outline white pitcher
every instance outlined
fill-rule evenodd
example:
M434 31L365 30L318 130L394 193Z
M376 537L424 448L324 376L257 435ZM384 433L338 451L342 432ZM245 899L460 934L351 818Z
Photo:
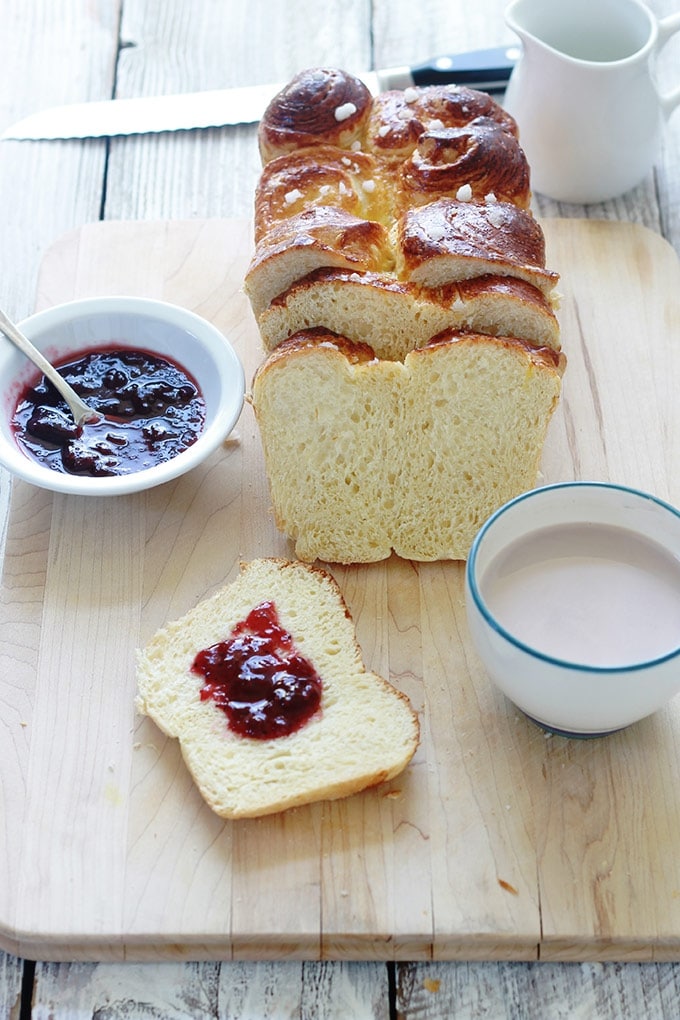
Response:
M532 189L559 201L591 203L614 198L642 182L657 158L663 122L680 103L680 88L665 96L659 95L652 77L654 57L671 35L680 28L680 13L659 20L640 0L512 0L506 11L506 21L523 42L522 52L508 83L504 105L518 122L521 142L532 169Z

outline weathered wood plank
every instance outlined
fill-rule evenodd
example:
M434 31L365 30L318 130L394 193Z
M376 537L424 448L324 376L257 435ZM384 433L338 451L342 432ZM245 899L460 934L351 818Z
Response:
M337 0L320 5L314 0L288 0L274 4L261 0L243 5L242 0L224 0L219 5L202 1L188 6L176 2L165 5L160 16L158 6L135 0L125 4L121 38L133 44L122 50L117 79L117 96L141 95L287 80L299 67L327 63L359 69L370 64L370 4L365 0L354 0L350 8ZM164 218L213 217L251 214L254 188L260 169L255 126L241 126L189 133L177 132L140 138L112 140L108 168L105 218Z
M94 5L88 0L64 0L57 5L48 0L3 0L3 29L0 33L0 124L3 128L23 116L50 105L111 96L115 70L119 0ZM43 143L42 142L0 142L0 219L3 229L1 304L10 316L24 317L33 310L36 281L41 255L57 236L73 227L99 217L106 152L105 141Z
M36 968L32 1020L63 1020L75 1016L100 1020L202 1020L207 1017L232 1020L389 1020L389 992L386 965L367 963L263 963L200 963L147 965L73 964L38 964Z
M658 1020L673 1020L677 1016L680 997L680 968L672 965L652 964L589 964L504 963L496 964L456 963L445 966L433 964L399 965L396 986L396 1020L442 1020L450 1017L456 1020L479 1020L482 1016L500 1020L639 1020L643 1017Z
M20 1007L23 975L23 961L14 956L0 952L0 1016L9 1020L18 1020Z

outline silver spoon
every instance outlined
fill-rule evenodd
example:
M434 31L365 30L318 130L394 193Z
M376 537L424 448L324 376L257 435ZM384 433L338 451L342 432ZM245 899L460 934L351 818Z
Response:
M52 383L68 405L77 425L80 426L86 422L94 422L100 420L103 416L85 403L70 385L41 353L24 335L0 308L0 332L31 360Z

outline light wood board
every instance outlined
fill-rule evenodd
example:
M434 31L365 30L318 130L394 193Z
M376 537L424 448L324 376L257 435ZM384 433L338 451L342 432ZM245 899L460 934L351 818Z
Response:
M0 888L0 946L33 959L263 959L267 958L648 960L680 959L680 701L622 733L593 742L548 738L491 688L471 648L465 625L462 566L452 563L418 565L396 559L373 565L333 569L352 612L366 663L406 691L421 714L422 742L409 771L388 785L344 801L315 805L264 819L226 824L204 806L183 765L177 744L134 715L134 650L162 626L236 575L239 559L291 553L272 521L256 426L247 405L232 439L200 469L155 491L115 500L53 496L19 482L14 484L0 606L0 857L6 869ZM545 222L550 264L563 274L562 336L569 361L562 399L544 451L543 479L602 478L637 485L680 503L680 419L675 388L680 377L680 270L675 253L662 239L637 225L557 219ZM145 294L191 307L223 328L235 344L250 378L262 354L241 283L250 248L250 226L243 220L95 223L63 238L44 259L37 305L106 293Z

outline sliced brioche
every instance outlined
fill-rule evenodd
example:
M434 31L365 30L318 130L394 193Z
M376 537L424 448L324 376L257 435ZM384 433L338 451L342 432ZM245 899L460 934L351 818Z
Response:
M541 227L530 213L511 204L498 202L478 203L440 199L425 206L408 210L394 227L396 271L400 278L434 288L454 282L490 274L509 276L525 280L549 296L558 281L558 274L546 269L545 239Z
M301 332L280 344L258 370L253 381L251 398L260 430L277 526L294 541L296 556L305 561L369 562L388 557L392 551L414 560L466 559L474 534L484 519L504 502L535 484L542 444L560 392L562 358L553 350L536 348L515 339L449 331L399 362L375 359L370 349L319 329Z
M374 271L389 270L394 262L387 229L377 222L357 217L343 209L331 206L317 206L279 221L268 231L257 246L244 281L244 287L257 318L275 297L286 290L296 280L321 267L340 267L360 271Z
M396 553L416 560L465 559L477 527L500 504L535 484L542 446L559 394L564 364L556 315L558 274L547 268L544 234L531 213L530 173L515 121L488 94L456 86L413 87L368 98L360 91L340 109L336 102L358 88L350 74L315 70L281 93L287 128L284 149L273 145L282 113L275 104L259 130L264 167L255 202L255 250L245 284L268 357L253 379L252 401L259 424L276 521L301 559L367 563ZM338 127L336 114L351 119L345 134ZM319 90L319 110L315 112L312 81Z
M246 289L257 321L272 301L316 268L344 268L384 275L386 282L417 282L427 288L493 273L521 278L549 294L558 277L545 269L542 232L529 211L531 197L529 165L518 141L517 123L489 95L460 86L432 86L391 91L372 98L355 77L341 70L312 68L295 77L271 103L259 127L260 150L264 166L255 197L254 224L256 248L246 279Z
M344 797L394 777L406 767L417 747L419 735L418 719L405 696L364 666L349 612L334 578L320 569L280 559L257 559L245 565L236 581L158 632L138 656L138 711L151 717L164 733L179 739L182 755L204 799L216 813L225 818L257 817L314 801ZM228 638L235 626L264 601L274 602L281 625L292 635L297 650L313 664L322 681L321 709L301 728L286 736L265 740L241 737L230 730L225 714L210 700L200 700L201 679L191 669L196 653Z
M431 338L447 328L463 329L491 335L509 335L560 350L559 325L551 304L539 290L524 281L509 277L485 276L434 289L397 281L376 273L360 273L339 269L321 269L296 282L263 312L259 321L260 334L266 350L271 351L286 338L303 329L322 326L351 340L369 344L380 359L403 360L409 351L424 346Z

